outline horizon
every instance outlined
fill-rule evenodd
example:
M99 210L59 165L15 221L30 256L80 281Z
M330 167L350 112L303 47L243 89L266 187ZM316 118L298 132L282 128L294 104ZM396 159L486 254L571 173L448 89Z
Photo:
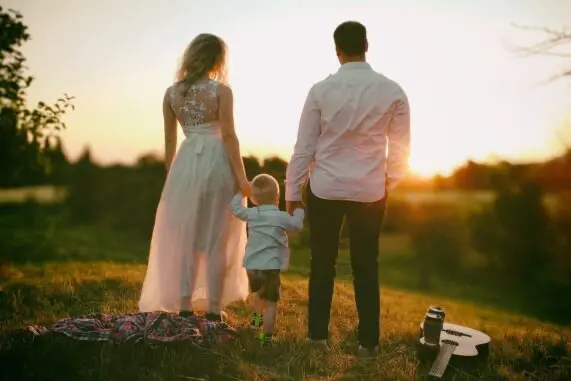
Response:
M301 108L310 86L338 69L332 38L333 29L342 21L355 18L367 27L370 50L367 59L375 69L400 83L409 96L412 116L411 172L422 177L448 173L469 160L480 162L493 158L515 162L539 161L560 154L565 147L558 146L556 131L571 120L569 89L564 81L543 83L561 68L561 61L548 57L518 58L506 45L528 45L542 36L519 30L510 24L560 28L571 11L571 1L507 0L502 3L440 0L428 6L419 0L393 1L333 1L326 9L319 0L304 5L281 2L271 4L256 0L234 3L230 0L222 0L206 3L176 0L166 4L150 0L139 1L135 9L126 2L99 1L78 3L70 0L58 0L48 3L32 0L8 0L4 6L21 12L32 38L23 48L32 75L36 78L29 92L30 104L40 100L50 103L64 93L75 96L76 110L64 118L69 128L61 135L66 153L73 160L89 145L95 161L104 164L131 164L143 154L163 152L161 101L165 90L172 82L178 59L189 41L198 33L209 32L220 35L228 43L230 83L234 90L236 128L244 156L252 155L260 159L276 156L288 162L294 145ZM57 22L45 15L59 15ZM265 54L257 64L261 51Z

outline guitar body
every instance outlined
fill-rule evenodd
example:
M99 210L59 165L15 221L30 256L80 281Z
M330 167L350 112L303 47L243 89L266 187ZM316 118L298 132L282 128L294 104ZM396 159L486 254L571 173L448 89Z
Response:
M428 362L433 364L430 374L437 378L441 378L449 364L457 368L470 369L476 367L483 363L487 360L489 353L490 337L484 333L468 327L450 323L444 323L440 338L440 347L428 346L424 340L422 322L420 328L420 338L417 349L417 355L420 361L424 363Z

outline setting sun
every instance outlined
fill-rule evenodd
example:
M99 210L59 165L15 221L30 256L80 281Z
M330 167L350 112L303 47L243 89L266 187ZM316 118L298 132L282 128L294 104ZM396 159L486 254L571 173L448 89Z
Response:
M132 162L147 151L163 152L161 101L164 90L172 81L178 59L189 40L198 33L207 31L222 35L229 47L230 82L234 90L236 126L244 153L261 157L274 155L289 159L294 145L299 117L307 92L312 85L338 69L331 33L338 23L349 18L361 20L367 27L370 49L367 59L376 70L400 83L409 96L412 118L412 147L410 163L412 172L424 175L447 173L468 159L483 160L492 155L517 160L551 156L553 131L563 123L564 84L538 85L558 67L548 59L516 58L506 47L506 42L525 43L530 37L511 27L512 20L533 25L559 22L563 13L533 6L520 7L518 2L491 8L468 1L460 2L440 1L436 8L419 1L408 0L403 2L339 1L332 8L318 1L303 5L301 10L285 3L251 2L255 6L242 8L229 1L218 1L216 16L205 18L213 9L205 3L170 2L168 8L148 0L134 8L123 2L65 2L60 4L64 17L54 23L45 19L44 4L12 1L10 5L26 13L33 40L24 46L35 81L30 94L33 100L55 99L65 92L76 97L76 110L66 119L69 129L63 134L66 150L74 158L88 145L99 162Z

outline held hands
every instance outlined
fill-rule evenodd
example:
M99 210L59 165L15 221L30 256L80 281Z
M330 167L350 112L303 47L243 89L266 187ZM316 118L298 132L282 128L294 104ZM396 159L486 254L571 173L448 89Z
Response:
M250 198L251 196L251 187L250 183L246 180L241 182L240 185L240 190L243 196L247 198Z
M293 215L293 213L295 210L296 209L304 209L304 205L302 201L286 201L286 209L288 213L288 214Z
M286 201L286 209L288 213L288 214L293 215L294 211L297 209L304 209L307 204L307 199L309 182L309 178L306 180L301 187L301 201Z

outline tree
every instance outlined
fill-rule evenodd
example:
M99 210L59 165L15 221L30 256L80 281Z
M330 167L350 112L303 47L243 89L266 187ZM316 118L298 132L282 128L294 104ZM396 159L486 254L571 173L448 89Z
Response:
M266 158L263 163L262 167L262 171L275 177L279 184L280 194L280 199L279 204L280 208L285 209L285 179L287 168L288 163L276 156L273 157Z
M535 27L514 25L519 29L526 31L539 33L543 34L543 39L537 43L527 46L519 46L515 48L515 51L523 56L536 56L538 55L556 57L571 60L571 28L563 27L560 29L556 29L541 27ZM571 63L559 73L557 73L550 78L552 80L560 79L564 77L571 77Z
M42 168L44 172L47 176L47 180L54 185L63 185L67 183L71 168L71 164L64 150L61 138L58 136L51 139L46 140L46 144L43 155L46 159L46 166Z
M451 176L455 186L460 189L467 190L488 189L490 185L490 180L491 168L486 165L477 163L470 160L464 165L456 169Z
M256 157L252 156L247 156L249 157L244 157L242 158L247 176L251 181L254 177L262 172L262 168L259 161Z
M0 6L0 187L7 187L28 184L40 181L39 177L45 176L45 172L48 165L48 159L44 152L49 145L49 139L66 126L61 117L73 106L70 102L73 98L65 95L52 106L40 101L32 110L27 103L27 91L33 81L33 77L26 74L25 58L20 49L23 44L30 39L21 14L12 10L5 11Z
M102 206L99 197L100 189L97 187L100 180L98 167L93 162L90 148L86 147L78 160L74 163L67 189L66 204L70 212L69 216L73 222L84 223L90 223L97 220L102 212Z

